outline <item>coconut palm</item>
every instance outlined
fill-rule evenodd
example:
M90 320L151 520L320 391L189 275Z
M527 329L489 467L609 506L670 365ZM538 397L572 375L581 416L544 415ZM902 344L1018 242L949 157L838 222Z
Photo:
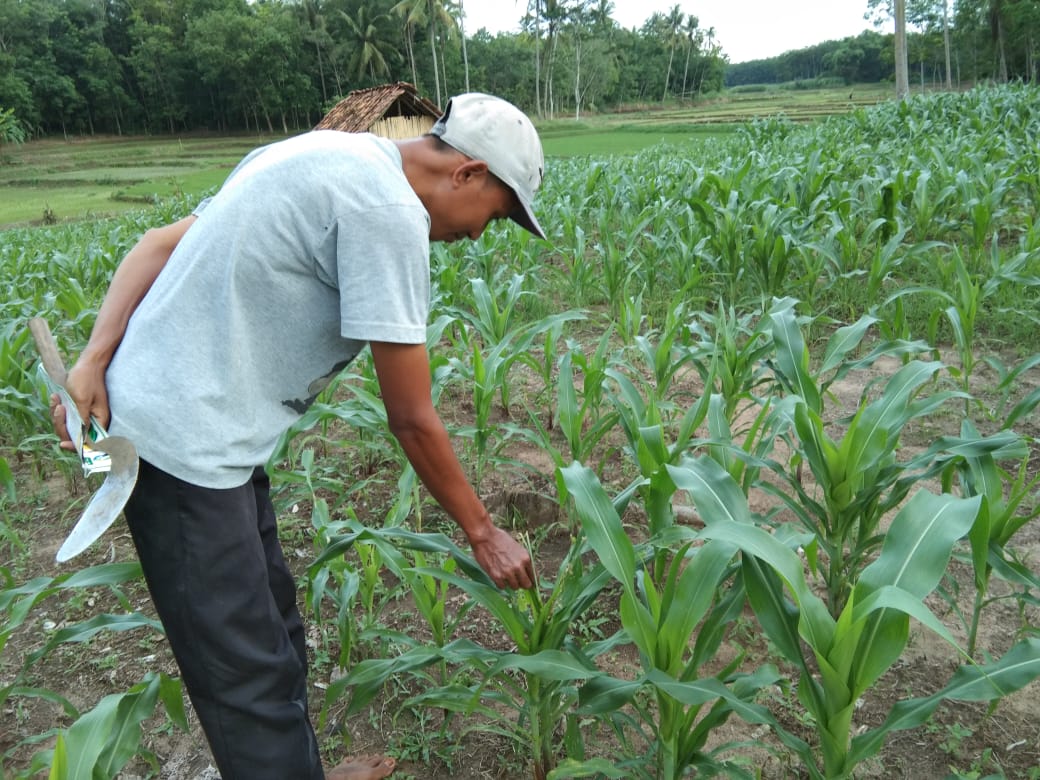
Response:
M1004 0L991 0L988 9L988 14L991 32L997 48L998 62L998 70L997 77L1000 82L1004 83L1008 82L1008 70L1006 52L1006 41L1005 4Z
M701 32L699 29L699 18L691 14L686 16L686 20L682 27L682 31L686 44L686 56L683 74L682 89L682 94L685 98L686 93L689 64L692 52L700 47L701 37Z
M896 96L898 100L904 100L909 94L907 42L906 13L906 0L895 0L894 5L895 29L895 66Z
M669 58L662 96L662 103L667 96L675 50L677 46L683 39L680 34L680 28L682 27L685 16L680 6L676 3L661 20L661 29L665 45L669 50Z
M390 71L388 60L397 55L397 49L385 31L389 18L388 14L374 13L368 8L361 6L354 17L342 12L350 39L347 43L352 47L348 69L348 75L361 79L367 74L373 81L381 75L389 75Z
M444 29L449 36L457 31L457 23L450 10L454 4L441 0L400 0L390 10L405 19L406 33L410 41L410 30L423 25L427 26L428 31L437 104L442 106L444 102L442 93L437 45L438 29ZM413 60L413 79L415 73Z
M332 45L332 38L327 29L322 0L302 0L301 4L297 7L303 23L303 39L315 47L323 103L327 102L329 98L326 80L323 52ZM342 93L337 70L334 74L336 78L336 94Z
M426 24L425 18L426 0L403 0L391 7L391 13L403 19L403 32L412 78L412 84L419 86L413 43L415 30Z

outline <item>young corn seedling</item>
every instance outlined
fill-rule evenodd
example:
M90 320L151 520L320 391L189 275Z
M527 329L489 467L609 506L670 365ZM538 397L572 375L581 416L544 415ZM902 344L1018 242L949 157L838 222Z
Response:
M986 668L962 666L948 686L934 696L897 703L882 726L868 729L854 725L856 703L901 656L909 639L910 617L958 648L952 635L923 602L939 585L957 542L972 529L981 505L981 497L961 498L919 490L894 516L878 558L865 567L836 617L806 583L803 561L793 549L756 524L741 490L727 473L710 458L687 459L672 471L675 484L690 492L706 524L701 536L740 548L744 587L759 624L777 649L799 671L798 701L811 717L819 739L817 750L806 750L777 733L802 758L810 777L829 780L854 776L857 766L878 752L890 731L921 725L944 698L971 700L997 699L1040 676L1040 656L1028 657L1040 644L1029 639Z
M515 273L506 285L498 286L497 276L492 278L493 289L484 278L469 279L472 297L469 302L473 307L459 307L449 310L450 313L469 324L487 344L496 344L504 340L508 333L516 330L519 324L517 307L523 297L532 295L532 291L524 290L525 276Z
M846 374L853 366L868 364L886 344L858 362L847 359L874 320L870 316L835 332L817 374L810 371L808 352L791 308L773 311L776 375L793 399L787 406L795 451L792 462L809 466L816 485L805 486L797 469L792 472L785 464L770 462L769 466L792 491L790 495L766 483L762 488L777 495L817 539L808 551L814 574L820 567L832 616L840 614L860 572L883 541L880 521L903 501L917 482L939 472L942 466L932 449L903 463L896 459L901 435L910 421L929 414L960 394L950 390L919 398L920 390L943 368L942 363L911 361L882 383L879 395L873 402L864 400L855 412L841 423L844 430L840 438L833 438L824 419L823 400L830 380L821 379L833 370L835 378ZM824 553L822 561L817 558L817 546ZM912 343L899 349L915 349Z
M577 312L562 312L514 329L496 343L488 344L482 350L480 339L466 334L462 340L467 352L449 358L448 362L457 376L464 378L470 390L474 415L473 424L458 428L455 433L473 440L476 457L476 474L474 481L479 485L488 466L496 457L516 430L508 425L500 425L492 421L495 396L499 396L502 412L508 416L510 399L509 373L517 362L527 362L531 343L540 335L559 327L566 322L584 316Z
M654 383L650 389L658 403L663 403L670 395L671 384L675 377L691 359L692 355L690 349L685 343L688 337L686 323L684 319L684 305L681 303L669 310L662 327L645 336L638 335L634 337L636 355L642 358L643 365ZM636 364L633 368L640 368Z
M695 534L679 527L653 544L658 549L637 548L626 534L615 506L592 471L577 463L558 471L562 489L570 496L590 546L621 588L620 615L625 634L638 650L643 673L634 680L616 678L604 673L590 678L581 689L579 713L613 720L622 731L627 720L617 714L625 706L635 709L637 723L648 731L649 757L631 757L618 764L575 759L560 767L561 776L574 777L605 770L610 777L639 777L676 780L693 768L709 773L738 771L724 756L732 745L707 746L712 733L734 714L749 722L775 724L768 711L753 702L757 693L779 680L777 671L769 665L751 674L738 672L743 660L742 653L713 675L702 677L704 665L715 659L730 623L739 616L744 602L744 592L734 565L735 545L714 541L694 547ZM667 558L668 564L657 577L646 563ZM785 734L784 738L804 753L809 747ZM641 692L649 693L653 704L642 703Z
M774 202L762 201L751 204L748 210L751 216L748 227L749 234L745 247L746 257L745 262L749 265L761 296L781 296L789 288L794 256L800 243L801 230L795 223L797 212L791 208L785 208Z
M54 750L41 757L50 768L50 780L92 780L99 777L116 777L130 760L141 753L141 726L146 719L152 716L158 702L162 701L168 718L186 733L189 728L185 714L180 681L161 674L149 673L144 680L125 692L106 696L91 710L78 716L70 727L58 732ZM156 771L159 766L158 757L146 750L142 755Z
M458 659L479 675L480 682L465 689L435 691L419 699L432 704L446 696L446 702L468 715L478 711L499 725L497 729L531 752L533 780L544 780L559 760L559 735L566 725L568 753L582 752L583 748L574 708L577 700L577 683L596 674L594 659L621 640L619 635L587 643L580 638L586 615L611 577L600 565L587 566L581 558L587 551L579 541L575 541L560 565L554 583L543 593L544 584L516 594L515 598L503 598L501 593L476 582L450 577L450 582L467 593L474 602L498 617L516 651L510 652L491 652L479 647L460 648Z
M973 274L961 248L955 246L938 265L944 283L941 288L912 286L902 290L888 300L907 295L935 296L949 305L941 312L937 311L930 317L928 337L933 346L939 343L938 324L943 316L950 327L960 364L955 374L960 381L961 389L967 394L971 393L971 382L978 361L976 344L979 318L989 301L1007 287L1040 287L1040 277L1031 271L1033 265L1029 254L1022 252L1012 256L1004 255L995 242L989 253L991 265L983 272ZM969 413L971 399L965 399L965 414Z
M555 467L561 467L571 461L590 462L602 445L603 440L613 431L618 420L617 412L603 414L600 409L606 372L605 365L598 364L596 354L591 361L577 349L577 345L571 344L571 349L560 358L556 386L556 401L553 416L557 423L556 428L565 441L566 453L556 446L556 439L540 421L540 414L534 411L529 412L533 428L523 430L519 433L552 458ZM574 365L576 361L581 368L582 384L581 393L576 388ZM605 338L600 343L602 348L606 343Z
M474 416L472 424L459 427L453 432L472 441L476 458L474 482L478 487L489 464L505 444L510 436L508 430L494 423L492 419L495 397L501 395L503 407L508 408L509 397L508 384L508 372L526 351L526 344L514 344L514 332L488 348L486 353L481 349L479 339L474 338L470 342L472 350L468 355L448 358L455 373L464 379L470 389Z
M542 583L528 591L509 593L498 590L477 564L444 536L436 534L416 534L395 529L375 530L359 528L335 540L323 559L366 537L425 553L436 552L453 560L464 577L445 566L414 569L416 575L458 588L469 597L473 605L489 612L515 648L512 652L494 651L462 638L437 646L417 643L397 657L363 661L329 689L329 700L351 690L348 712L359 711L393 674L414 674L434 663L447 662L460 670L441 685L430 688L409 700L409 706L430 706L467 715L479 714L488 722L471 728L503 734L531 752L533 778L543 780L557 761L557 731L577 698L575 682L597 674L592 659L616 643L617 637L583 645L574 636L583 618L611 577L599 566L586 566L582 560L583 549L576 543L562 562L556 579L546 594ZM466 684L475 674L479 681Z
M647 532L651 538L657 537L675 525L675 513L672 500L675 489L666 467L677 462L693 439L694 434L708 412L710 396L705 394L689 408L677 424L673 439L670 443L671 427L665 423L658 403L652 393L646 402L635 385L622 372L611 369L607 373L618 388L613 398L620 422L628 440L628 451L640 474L628 489L640 495L648 520ZM669 557L665 549L655 559L654 576L658 578L664 576L664 568Z
M381 619L384 612L395 602L401 591L399 586L387 586L381 575L384 563L382 549L368 542L360 542L353 546L355 561L350 561L344 556L326 559L321 565L312 565L308 570L306 581L306 602L315 620L319 622L323 619L323 604L329 601L336 611L335 625L339 647L336 664L341 668L348 668L357 657L380 654L395 637L387 631ZM315 497L313 501L312 522L316 532L314 545L319 557L329 544L346 530L359 525L351 510L349 520L330 520L328 505L324 499Z
M962 496L980 496L982 501L979 514L968 536L970 544L970 559L974 574L975 593L970 616L966 623L968 657L975 658L981 612L991 604L1005 598L1028 598L1029 591L1040 592L1040 577L1012 557L1009 546L1010 539L1026 524L1040 516L1040 505L1036 501L1036 489L1040 482L1040 475L1029 473L1030 452L1024 441L1016 438L1000 453L986 451L966 453L954 462ZM1016 589L1006 595L990 596L990 581L994 573ZM981 439L971 420L963 420L961 430L962 439ZM997 464L1004 460L1017 461L1017 468L1006 469Z
M692 336L698 340L692 346L692 363L707 388L718 394L725 404L724 412L727 419L733 421L741 404L755 403L755 392L771 381L765 362L774 350L768 318L753 314L737 315L735 309L719 302L713 313L698 312L688 324Z

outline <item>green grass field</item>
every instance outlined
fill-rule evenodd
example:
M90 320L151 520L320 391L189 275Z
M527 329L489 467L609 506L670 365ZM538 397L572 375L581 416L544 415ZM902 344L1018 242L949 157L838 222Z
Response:
M180 193L200 193L219 185L242 156L256 146L276 139L252 135L227 137L165 137L87 138L70 141L46 140L0 149L0 227L42 223L46 218L58 221L107 216L138 208L156 199Z
M0 228L107 216L135 209L152 201L180 193L200 194L218 186L245 152L279 137L251 135L239 136L144 137L53 139L0 148ZM884 84L836 89L800 90L770 88L755 92L731 92L699 103L633 106L620 113L557 118L539 124L547 157L629 154L660 144L693 145L734 132L740 124L756 118L781 114L795 121L809 121L887 100L892 89Z

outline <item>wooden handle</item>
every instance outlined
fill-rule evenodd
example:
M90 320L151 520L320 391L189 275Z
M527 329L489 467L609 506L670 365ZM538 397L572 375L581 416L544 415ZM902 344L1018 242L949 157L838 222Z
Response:
M61 386L65 385L67 373L48 324L43 318L36 317L29 320L28 325L45 369L53 381Z

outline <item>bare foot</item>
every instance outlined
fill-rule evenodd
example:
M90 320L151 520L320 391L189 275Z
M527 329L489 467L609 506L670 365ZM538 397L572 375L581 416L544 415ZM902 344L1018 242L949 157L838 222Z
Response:
M326 780L377 780L391 776L395 767L395 760L390 757L379 755L373 755L347 759L326 773Z

